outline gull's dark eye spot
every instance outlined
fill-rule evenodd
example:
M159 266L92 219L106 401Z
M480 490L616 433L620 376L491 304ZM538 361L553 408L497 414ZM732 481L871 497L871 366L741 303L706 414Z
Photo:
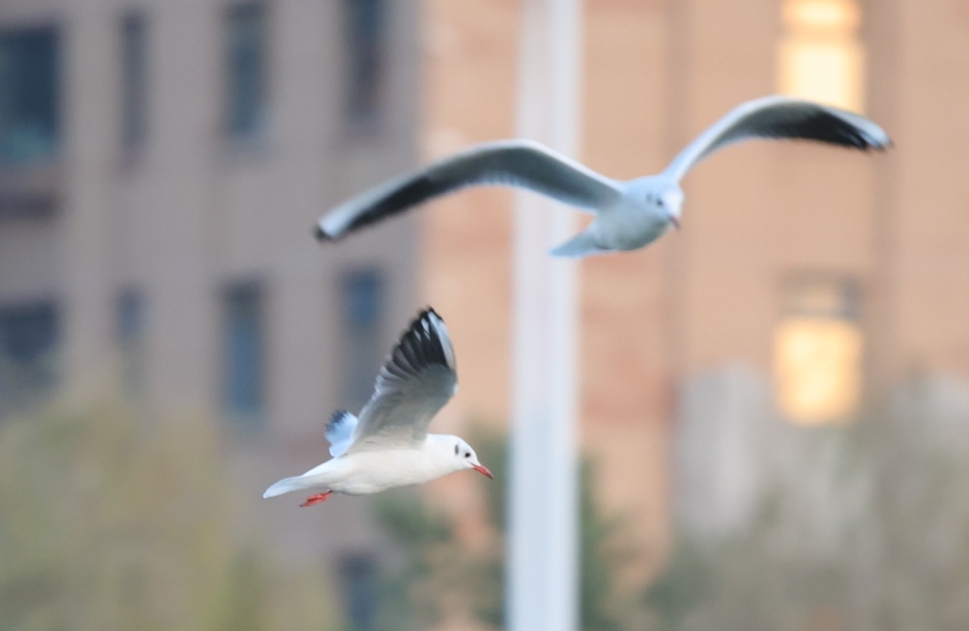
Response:
M455 445L454 450L455 455L459 455L459 449L458 445Z
M468 451L468 453L465 453L465 458L470 458L470 454L471 455Z

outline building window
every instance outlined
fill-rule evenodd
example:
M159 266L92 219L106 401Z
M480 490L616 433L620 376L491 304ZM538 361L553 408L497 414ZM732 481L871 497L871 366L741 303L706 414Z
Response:
M347 54L347 68L348 78L346 108L348 120L352 126L367 128L377 123L381 104L384 66L384 46L386 23L386 6L384 0L343 0L346 15L347 27L346 35L348 47Z
M863 336L859 323L859 292L856 284L848 278L792 277L783 286L782 317L774 333L774 357L778 407L782 414L794 422L812 424L850 420L856 414L861 397Z
M0 29L0 163L19 164L46 160L51 158L59 147L58 36L54 27L10 30Z
M144 301L141 293L135 290L124 290L119 297L116 306L116 333L121 355L122 387L127 394L137 394L141 389L143 382L144 359L145 309Z
M144 141L146 134L147 77L147 19L140 13L130 13L123 18L121 26L122 49L122 140L124 148L129 151L137 149Z
M227 415L234 421L247 429L258 429L263 420L264 405L265 349L263 307L263 293L258 283L250 282L231 286L224 294L223 387L223 399Z
M39 302L32 304L0 307L0 401L1 413L50 390L56 383L56 354L59 336L59 321L56 306L51 302Z
M814 100L861 113L864 108L865 51L859 36L861 13L857 0L786 0L782 6L784 36L779 48L779 92Z
M225 120L227 131L231 136L245 138L256 136L265 130L267 110L267 74L266 43L267 31L265 6L259 2L234 5L226 13L226 25L227 31Z
M341 290L343 307L344 351L344 383L342 400L344 405L357 409L369 400L382 356L381 334L384 305L383 282L376 270L358 270L346 274L342 280Z
M355 553L344 556L341 560L339 566L341 582L343 587L345 608L345 618L351 631L372 631L375 627L375 616L377 608L377 578L376 563L372 555L364 553Z

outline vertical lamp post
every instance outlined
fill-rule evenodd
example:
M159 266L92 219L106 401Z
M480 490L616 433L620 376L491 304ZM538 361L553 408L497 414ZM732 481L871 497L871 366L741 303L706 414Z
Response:
M574 211L532 194L518 195L515 224L513 414L509 519L508 628L512 631L575 631L578 627L578 490L575 441L578 381L576 371L577 263L548 256L549 248L571 237L577 230ZM523 0L518 81L518 135L539 141L566 155L576 154L581 0Z

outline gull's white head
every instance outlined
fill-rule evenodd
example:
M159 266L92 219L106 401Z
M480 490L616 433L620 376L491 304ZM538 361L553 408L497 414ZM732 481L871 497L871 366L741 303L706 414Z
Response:
M638 203L643 205L656 219L666 224L671 224L677 228L681 227L679 222L684 196L683 191L675 181L671 181L662 175L656 175L639 178L630 182L627 194Z
M469 469L475 470L489 478L494 479L493 474L483 465L479 461L474 449L465 441L459 437L451 435L428 435L429 443L433 442L434 448L439 457L446 461L449 467L454 471Z
M662 211L667 214L671 223L678 229L680 228L680 219L682 211L682 205L684 198L683 190L676 184L672 184L661 192L656 199L656 203Z

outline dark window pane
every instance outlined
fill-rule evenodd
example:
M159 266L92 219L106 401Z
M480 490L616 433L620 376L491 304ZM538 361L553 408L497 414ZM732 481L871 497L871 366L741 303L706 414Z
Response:
M377 601L376 564L372 555L359 553L345 556L340 563L340 571L345 599L345 617L349 624L351 631L373 631L375 624L375 617Z
M227 71L226 118L229 133L238 136L248 136L260 132L265 124L266 94L266 20L264 7L260 4L243 4L230 8L227 18Z
M122 370L122 385L127 394L136 394L141 388L143 377L144 332L146 315L144 301L140 292L133 290L126 290L120 296L117 303L116 312L117 337L121 352Z
M0 307L0 400L5 408L12 402L20 402L53 387L56 381L55 360L54 355L58 347L59 327L57 308L50 302L40 302L34 304Z
M143 300L140 293L134 290L126 290L121 295L118 302L118 310L117 331L119 340L123 343L140 340L143 334L144 324L144 309Z
M54 28L35 28L16 30L0 30L0 162L20 163L49 159L57 149L59 131L58 100L58 37Z
M343 298L343 320L345 348L343 404L359 408L369 399L382 355L380 333L384 307L383 282L375 270L359 270L347 274L343 279L341 291Z
M143 142L146 130L147 49L146 20L142 14L129 14L122 20L122 109L122 136L124 146L129 149L135 148Z
M347 16L348 67L347 114L352 124L366 125L375 123L379 113L383 72L385 19L385 4L383 0L343 0Z
M244 426L255 428L260 424L264 405L263 381L264 373L264 337L262 313L262 292L256 283L247 283L230 288L225 294L224 366L224 400L227 411L232 418Z

